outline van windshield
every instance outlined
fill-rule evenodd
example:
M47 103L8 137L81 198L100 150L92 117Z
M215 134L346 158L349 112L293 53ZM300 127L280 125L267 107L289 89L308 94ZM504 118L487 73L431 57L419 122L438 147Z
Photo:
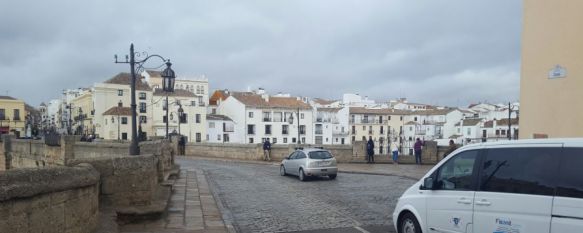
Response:
M311 151L313 152L309 152L309 155L310 159L328 159L332 158L332 155L327 151Z

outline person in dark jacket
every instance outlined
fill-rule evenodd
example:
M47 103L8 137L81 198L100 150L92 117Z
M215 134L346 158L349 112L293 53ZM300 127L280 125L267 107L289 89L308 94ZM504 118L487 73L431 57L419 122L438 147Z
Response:
M371 138L370 137L367 143L367 153L368 157L367 163L375 163L374 160L374 143Z
M421 164L421 156L422 148L423 144L419 138L417 138L415 143L414 146L414 151L416 164Z
M446 152L445 152L443 157L444 159L450 154L457 149L457 147L453 140L450 140L449 142L449 146Z
M269 139L266 139L263 144L264 156L264 160L266 161L270 161L271 159L270 160L271 143L270 144Z

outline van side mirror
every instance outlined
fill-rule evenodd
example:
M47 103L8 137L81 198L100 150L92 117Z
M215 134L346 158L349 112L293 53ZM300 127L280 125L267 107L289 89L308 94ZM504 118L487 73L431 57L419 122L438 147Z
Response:
M424 180L423 185L421 187L422 190L433 190L434 186L434 181L433 177L426 177Z

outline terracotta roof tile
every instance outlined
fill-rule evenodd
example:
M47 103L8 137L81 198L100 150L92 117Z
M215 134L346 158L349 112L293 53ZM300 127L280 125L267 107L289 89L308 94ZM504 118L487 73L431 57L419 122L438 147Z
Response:
M123 107L115 106L104 112L102 115L116 115L131 116L131 108L129 107Z
M334 113L339 111L343 108L318 108L317 111L322 112L334 112Z
M216 90L211 96L209 99L209 105L217 105L219 100L224 100L229 96L228 91L224 90Z
M318 98L313 99L314 102L319 104L322 105L327 105L337 102L336 100L329 100Z
M131 85L131 75L128 73L123 72L118 74L112 78L104 82L105 83L114 84L127 85ZM151 91L151 89L149 85L144 81L144 77L140 75L137 76L136 85L136 90Z
M259 95L249 92L231 92L231 97L235 98L244 104L248 106L259 108L290 108L294 109L298 108L303 109L311 109L310 105L294 97L269 97L267 101Z
M479 118L475 119L464 119L463 122L463 126L474 126L483 121L483 119ZM456 126L460 126L460 123L462 122L459 122L454 125Z

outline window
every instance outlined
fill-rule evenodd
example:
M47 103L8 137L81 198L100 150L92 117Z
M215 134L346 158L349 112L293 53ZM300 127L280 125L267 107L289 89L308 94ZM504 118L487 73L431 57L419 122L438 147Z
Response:
M147 123L147 117L145 116L140 116L140 122L143 123Z
M163 116L163 123L166 123L168 121L168 117L167 116Z
M271 112L263 112L263 122L271 122L272 118L271 120Z
M163 100L163 110L167 110L168 108L168 102L165 100Z
M209 122L209 128L215 128L215 122Z
M283 138L283 143L287 143L288 141L286 137Z
M388 121L392 120L391 119L391 116L388 116Z
M121 124L125 124L124 125L128 123L128 121L127 117L122 117L121 120Z
M122 138L120 139L125 140L129 139L128 138L128 137L127 133L122 133Z
M467 128L467 135L471 135L471 128Z
M478 156L478 150L473 150L471 151L466 151L456 155L456 156L448 161L441 167L437 173L436 184L436 190L475 190L474 173L475 163Z
M142 100L146 100L146 93L142 92L140 92L139 95L139 99Z
M292 143L296 143L296 138L294 138L296 137L292 138Z
M414 121L417 121L419 119L416 117L414 117Z
M306 158L306 157L305 153L301 152L298 152L296 158L297 159L302 159Z
M272 138L272 143L277 143L277 138Z
M254 139L253 138L249 138L249 143L252 143L250 144L254 143Z
M203 97L201 96L196 97L198 98L198 105L201 106L205 106L205 103L203 101Z
M300 125L299 128L300 134L305 135L306 133L306 126L304 125Z
M255 134L255 125L249 124L247 127L247 134L251 134L251 135Z
M253 118L254 114L253 116L253 112L250 111L248 114L249 119L250 118Z
M328 159L332 158L332 155L327 151L311 151L313 152L309 152L308 154L311 160L312 159Z
M191 101L190 105L191 103L191 106L196 106L196 101ZM214 114L214 113L213 112L213 114Z
M400 116L400 121L403 121L403 116Z
M270 135L271 133L271 125L265 125L265 134Z
M363 131L366 131L366 126L363 126Z
M197 123L201 123L201 115L200 114L196 114L195 117L195 122Z
M223 142L229 142L229 134L224 134L223 137Z
M139 110L140 108L140 113L146 113L146 103L144 102L140 102L140 106Z
M179 120L181 124L185 124L189 122L187 120L188 116L187 113L182 113L182 115L183 116L179 117Z
M583 166L583 148L564 148L563 153L561 159L561 163L559 171L559 177L557 183L557 196L569 197L576 198L583 198L583 176L581 176L581 169Z
M553 195L554 191L553 178L558 170L560 149L552 148L505 148L501 149L491 149L487 151L486 157L483 163L481 182L481 190L491 192L518 193L540 195Z
M19 109L14 109L13 113L14 117L13 115L13 120L17 121L21 120L20 117L20 113Z
M201 133L196 133L196 142L201 142Z
M301 113L300 115L300 119L304 119L304 113Z
M282 133L283 135L287 135L289 132L289 125L282 125Z
M0 109L0 120L6 120L5 109Z
M217 140L220 141L221 141L221 135L219 134L217 134Z
M302 144L305 144L305 137L302 137L301 140Z
M273 115L273 121L276 122L282 122L282 113L280 112L275 112Z
M352 134L356 134L356 127L354 126L352 126ZM353 139L353 141L354 141L354 140Z
M506 135L506 130L501 130L501 135Z
M496 136L500 135L500 130L496 130L495 133L495 135L498 135Z
M123 90L118 90L118 96L123 96Z

